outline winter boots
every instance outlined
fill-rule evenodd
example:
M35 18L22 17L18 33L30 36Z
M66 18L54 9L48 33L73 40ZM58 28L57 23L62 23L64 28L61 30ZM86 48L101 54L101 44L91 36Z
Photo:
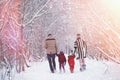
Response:
M86 64L84 64L83 64L81 69L80 67L80 71L82 71L86 70Z

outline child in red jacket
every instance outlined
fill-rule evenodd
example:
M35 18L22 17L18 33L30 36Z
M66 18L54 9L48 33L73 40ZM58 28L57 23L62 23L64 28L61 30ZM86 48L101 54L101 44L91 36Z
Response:
M70 72L73 73L74 71L75 60L74 62L75 55L73 53L73 51L71 49L71 53L68 57L68 63L70 68Z
M65 73L65 68L64 67L66 63L66 58L63 52L64 51L60 51L60 52L61 53L57 54L59 63L59 68L61 73L61 69L62 67Z

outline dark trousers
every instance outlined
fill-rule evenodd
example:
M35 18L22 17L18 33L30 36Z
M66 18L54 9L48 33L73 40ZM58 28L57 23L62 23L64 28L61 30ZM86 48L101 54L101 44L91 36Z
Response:
M55 54L47 54L47 58L48 58L49 65L51 72L55 72L53 71L57 69L56 68L55 58Z
M59 68L61 72L61 69L62 67L65 72L64 63L59 63Z

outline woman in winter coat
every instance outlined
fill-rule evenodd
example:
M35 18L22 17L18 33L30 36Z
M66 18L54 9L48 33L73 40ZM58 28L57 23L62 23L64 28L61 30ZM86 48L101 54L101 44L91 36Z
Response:
M68 57L68 62L71 74L72 72L73 74L74 70L75 60L74 62L75 54L74 56L73 51L71 51L72 55L71 53Z
M86 67L85 60L84 60L86 57L87 50L87 46L85 41L81 39L80 34L77 34L77 38L74 45L75 50L74 53L78 54L77 60L78 59L79 59L80 65L80 71L82 71L86 69Z
M60 51L59 55L58 53L57 56L58 56L59 68L61 73L61 67L65 73L65 68L64 67L66 63L66 58L63 52L64 51Z

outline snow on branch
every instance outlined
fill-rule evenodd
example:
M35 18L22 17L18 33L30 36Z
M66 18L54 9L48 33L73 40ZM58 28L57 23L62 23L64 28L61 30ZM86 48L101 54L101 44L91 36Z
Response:
M110 56L104 51L100 48L98 46L97 49L101 52L111 60L116 63L120 64L120 61Z
M32 18L31 20L30 20L26 23L23 25L28 25L29 24L37 17L38 17L39 12L43 10L46 5L47 7L47 4L52 0L48 0L36 13ZM40 16L40 15L39 14L39 16Z

